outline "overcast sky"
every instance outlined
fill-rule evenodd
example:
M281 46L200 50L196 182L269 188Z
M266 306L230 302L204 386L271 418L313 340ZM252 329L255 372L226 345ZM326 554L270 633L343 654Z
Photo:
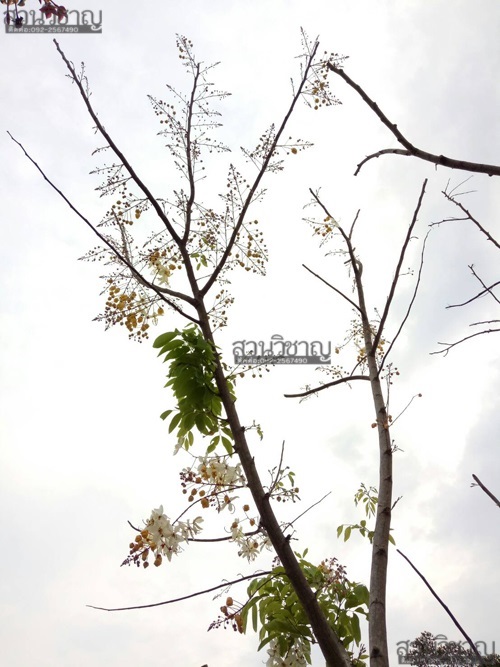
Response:
M185 595L255 570L237 556L234 544L194 546L158 569L119 568L133 534L126 520L137 524L161 503L172 518L184 509L177 472L189 459L171 458L175 441L158 415L173 404L163 387L165 370L149 343L131 343L122 329L107 331L92 319L104 308L99 268L76 260L96 244L90 232L39 175L4 131L9 130L80 210L97 223L109 206L93 190L99 182L88 173L101 162L90 153L101 144L49 35L0 35L0 105L1 270L1 520L0 641L4 664L14 667L177 665L184 667L252 667L266 661L253 634L241 638L230 630L205 631L223 603L209 596L150 610L108 613L88 609L87 604L114 607L155 602ZM146 94L166 98L166 82L184 90L190 83L176 55L175 33L187 34L203 62L222 62L212 75L218 86L233 93L223 104L225 125L220 136L234 151L229 158L251 174L238 149L253 146L271 122L279 122L291 98L290 77L297 77L301 26L321 40L321 49L347 55L346 69L417 146L443 155L499 164L500 4L495 0L414 0L287 0L155 2L67 0L69 8L103 10L103 32L99 35L62 35L58 41L72 62L85 61L94 106L107 129L159 198L171 195L173 170ZM456 348L446 357L429 355L441 341L457 341L469 332L469 322L499 317L491 297L466 309L445 310L447 305L469 299L478 289L467 265L472 264L487 284L498 279L498 252L467 222L436 226L429 238L421 290L411 318L391 358L402 374L392 388L391 413L397 416L416 393L423 393L396 423L392 435L401 451L395 457L394 492L400 499L392 517L396 544L420 568L475 639L500 646L498 611L500 532L497 507L478 489L470 489L471 473L500 494L499 419L500 369L497 336L483 336ZM301 105L291 122L290 135L314 142L314 147L288 160L284 173L266 177L267 197L252 215L260 220L270 252L267 277L232 276L233 308L219 343L229 360L235 339L269 340L272 334L341 343L352 314L344 302L300 267L305 263L347 292L351 287L341 260L317 245L303 219L309 188L319 188L331 212L347 226L361 208L356 240L371 310L383 308L399 246L415 207L424 177L429 182L407 268L417 268L421 242L430 224L456 213L440 192L469 176L400 157L386 156L368 163L356 178L355 165L367 154L397 144L368 108L339 78L330 82L342 105L316 113ZM330 491L331 495L296 524L297 549L309 548L311 561L336 555L352 579L369 583L370 545L354 535L347 544L336 540L336 526L362 518L352 501L360 482L377 486L377 443L372 430L373 410L366 386L341 386L300 404L282 397L322 378L313 368L286 367L238 385L238 404L245 423L261 422L265 441L251 443L263 473L278 462L281 443L285 441L286 462L296 473L303 503L281 509L280 518L291 519ZM458 630L395 550L390 555L388 612L391 659L396 664L396 642L414 638L424 630L459 640ZM467 184L464 203L498 239L499 180L476 174ZM414 276L403 277L387 336L394 334L411 295ZM218 157L204 192L213 205L224 188L224 161ZM220 536L231 521L229 515L211 523L206 535ZM152 336L183 324L170 314ZM254 566L267 569L272 557L265 553ZM244 601L244 586L232 594Z

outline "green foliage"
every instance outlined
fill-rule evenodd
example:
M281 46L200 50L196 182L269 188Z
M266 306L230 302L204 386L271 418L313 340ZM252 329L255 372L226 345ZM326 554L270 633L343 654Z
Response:
M378 492L376 488L372 486L368 490L363 482L360 487L356 493L355 492L354 500L356 507L362 501L365 505L365 512L367 517L375 516L376 511L376 507L378 503Z
M305 657L310 665L310 651L314 638L305 612L287 576L283 567L279 565L267 576L252 581L247 589L249 600L244 606L241 613L244 632L250 616L254 631L259 630L259 650L273 640L279 645L280 656L286 656L296 640L300 640L302 646L306 647ZM309 584L314 591L321 607L330 624L347 649L354 644L359 646L361 639L360 616L367 617L369 596L367 586L347 580L345 569L334 559L325 560L317 567L305 559L307 550L302 554L296 554ZM359 665L365 664L358 661Z
M354 499L356 507L361 502L365 504L365 513L367 517L374 517L376 512L376 507L378 503L378 492L376 488L371 486L368 490L363 482L355 494ZM337 538L344 534L344 543L349 539L353 530L358 530L363 537L367 537L372 544L375 531L368 528L366 520L362 520L357 524L343 524L337 527ZM389 541L395 545L395 539L389 534Z
M177 330L160 335L155 341L153 346L160 349L159 356L164 355L164 361L170 362L166 387L171 387L177 402L177 408L164 411L160 418L165 419L173 414L169 426L169 433L177 429L178 446L187 449L194 443L194 429L204 436L212 436L207 452L211 452L221 443L228 454L232 454L233 450L231 431L221 416L222 410L222 402L215 382L214 373L216 366L216 352L213 345L203 337L202 331L195 325L189 325L181 331ZM226 378L228 389L234 398L234 385L230 378Z

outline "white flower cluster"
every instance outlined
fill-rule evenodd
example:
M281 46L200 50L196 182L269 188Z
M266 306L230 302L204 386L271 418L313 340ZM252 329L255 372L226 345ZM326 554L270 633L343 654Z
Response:
M201 478L205 481L219 487L246 486L246 480L240 462L234 466L228 465L226 459L229 457L205 456L199 458L199 464L197 469Z
M172 524L170 520L163 512L163 505L158 508L152 511L151 516L147 522L143 535L147 530L147 540L152 551L158 556L165 555L170 562L173 554L177 554L182 550L180 544L192 538L202 530L201 525L203 520L200 516L191 521L184 522L178 521Z
M267 535L254 534L246 537L238 520L236 518L231 527L231 540L237 543L240 548L237 555L248 558L249 563L256 559L257 555L265 548L271 549L272 545Z
M278 641L274 638L269 644L268 653L269 657L266 663L266 667L306 667L307 661L305 656L308 651L304 645L304 640L299 637L295 639L294 643L287 653L285 657L280 656Z

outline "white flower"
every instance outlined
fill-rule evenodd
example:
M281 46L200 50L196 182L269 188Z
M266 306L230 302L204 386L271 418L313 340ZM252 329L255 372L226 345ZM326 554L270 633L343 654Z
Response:
M231 539L239 543L244 539L244 534L238 519L236 519L231 526Z
M276 639L271 640L269 644L268 653L269 657L266 663L266 667L306 667L307 663L303 639L299 637L295 639L294 643L285 656L281 656L279 652L279 646Z
M172 525L170 520L163 512L163 505L152 511L150 519L146 522L146 529L149 533L147 538L152 550L157 554L164 554L170 562L173 554L177 554L182 550L181 547L182 542L186 542L196 534L201 531L201 524L203 520L201 517L197 517L192 523L179 521Z
M204 480L217 486L226 487L246 485L246 481L240 463L233 466L228 465L225 459L226 457L221 458L217 457L206 457L199 457L199 462L198 471Z
M196 517L193 521L190 527L192 534L195 535L202 531L201 523L203 522L203 518L201 517Z
M240 544L241 548L237 555L247 558L249 562L252 562L257 556L260 550L258 542L252 537L250 537L238 542Z

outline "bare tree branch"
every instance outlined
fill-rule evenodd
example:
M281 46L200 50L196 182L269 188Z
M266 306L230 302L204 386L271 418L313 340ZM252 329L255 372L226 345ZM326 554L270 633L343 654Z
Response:
M377 360L377 347L374 343L373 328L369 320L362 278L363 267L357 257L350 237L345 232L341 226L336 226L345 241L353 271L358 300L363 336L366 362L368 369L374 409L375 409L379 451L379 489L375 527L373 535L370 580L369 626L370 660L372 667L386 667L389 663L388 655L386 605L387 585L388 550L390 534L392 499L392 459L393 449L390 436L389 417L382 391ZM334 219L316 194L310 189L312 196L328 217ZM425 188L424 181L419 206ZM414 218L419 210L417 206Z
M263 572L256 573L238 578L198 592L177 598L155 603L118 608L108 608L91 605L85 605L89 608L111 612L118 611L125 611L149 608L161 606L178 602L205 594L239 583L243 581L270 574L273 572L271 571L261 571Z
M493 319L495 320L490 320L474 322L469 325L472 326L476 326L485 324L498 323L500 322L500 320L498 319Z
M475 271L473 265L469 265L468 269L469 268L474 276L480 283L484 289L484 290L483 294L487 292L491 295L494 300L500 305L500 301L496 296L491 290L491 288L487 287L483 281L478 275Z
M490 491L489 490L479 479L475 474L471 474L476 483L493 501L499 508L500 506L500 500Z
M446 356L451 349L456 346L467 340L474 338L474 337L495 332L500 332L500 329L489 329L479 332L475 333L465 337L462 339L454 343L450 343L438 342L439 345L447 346L445 348L437 351L432 352L429 354L443 354Z
M380 364L380 373L383 369L387 358L395 344L409 316L418 292L422 274L425 250L426 244L430 231L426 235L423 242L419 269L417 279L412 297L408 306L407 311L396 333L388 347L388 348Z
M311 505L305 510L296 517L290 522L286 525L291 526L308 512L316 506L318 505L326 499L333 492L329 491L331 492L326 493L322 498Z
M85 223L94 233L131 272L134 277L142 284L146 286L158 295L160 299L184 317L193 322L199 324L199 320L187 314L176 304L165 296L165 293L173 297L179 298L194 307L196 301L188 295L164 288L160 289L141 275L124 254L119 251L71 202L57 186L51 181L38 164L27 152L21 143L18 141L7 131L7 133L14 142L18 145L29 160L37 169L45 180L59 195L67 204Z
M369 376L361 375L354 375L338 379L312 389L304 391L305 392L294 394L284 394L284 397L289 398L301 398L316 393L333 386L354 380L370 380Z
M276 134L269 150L253 183L248 193L239 215L237 221L226 248L212 274L203 287L200 292L203 297L208 292L216 280L224 266L233 248L249 207L258 189L260 183L273 157L281 137L297 103L301 96L319 44L316 41L309 57L300 83L287 112Z
M183 244L187 243L189 236L191 227L192 211L195 198L195 183L191 144L192 140L191 136L193 115L194 97L196 93L200 73L199 64L196 67L196 72L193 79L193 85L191 93L190 101L188 105L188 115L186 133L186 149L187 171L189 186L189 197L186 203L186 221L184 234L182 240Z
M494 165L484 164L449 158L443 155L436 155L422 150L413 145L399 130L396 124L392 123L375 102L368 96L364 90L347 75L343 69L331 63L328 63L328 69L336 74L344 80L349 86L355 90L406 150L396 149L385 149L371 155L364 159L357 167L355 174L356 176L365 162L373 158L389 153L410 156L410 155L435 164L455 169L487 174L491 176L500 176L500 166Z
M328 282L323 278L303 264L302 263L303 268L304 268L336 292L352 305L355 308L360 312L360 309L358 305L348 297L335 287Z
M500 285L500 281L497 281L477 294L473 297L462 303L458 304L453 304L446 307L448 309L450 308L461 307L470 303L479 298L488 292L492 293L491 292L492 288L496 287L496 286ZM495 298L497 301L496 297Z
M409 558L398 549L396 549L397 551L409 564L423 581L432 594L447 613L455 625L467 641L478 660L479 664L484 665L484 659L478 651L473 641L465 631L449 608L437 594L425 577L421 573L410 560Z
M355 225L358 219L360 213L360 209L358 209L350 229L349 232L348 236L349 240L352 240L352 237Z
M73 65L67 58L54 38L54 43L70 74L72 79L77 86L90 116L94 122L99 131L106 140L111 148L115 153L129 173L133 180L149 201L160 219L164 224L174 241L180 246L181 240L167 216L166 216L159 203L145 184L139 177L125 156L118 147L104 127L94 111L88 96L80 79L76 73Z
M458 207L476 226L486 237L490 241L500 250L500 243L493 238L489 233L470 212L469 210L464 207L462 203L456 200L454 196L450 195L445 189L442 193L447 199Z
M423 183L418 201L413 216L412 220L408 228L407 234L402 246L399 259L396 268L393 280L380 322L378 329L373 341L373 346L376 350L381 339L386 321L389 314L390 309L400 275L401 268L407 248L412 237L412 233L415 226L425 192L427 182L426 178Z

